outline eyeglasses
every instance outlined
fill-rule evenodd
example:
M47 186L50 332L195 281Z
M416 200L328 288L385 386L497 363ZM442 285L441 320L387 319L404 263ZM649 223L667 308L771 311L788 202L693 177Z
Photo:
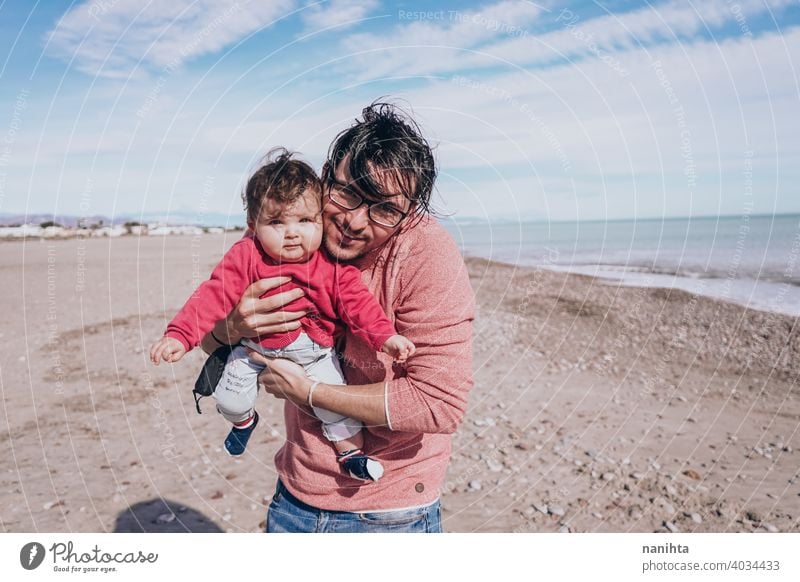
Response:
M382 202L372 203L366 202L362 196L354 191L351 186L342 183L335 179L332 171L328 169L325 176L329 198L337 205L346 210L355 210L365 203L368 205L368 215L369 219L379 225L389 228L397 227L406 217L407 213L400 210L390 202Z

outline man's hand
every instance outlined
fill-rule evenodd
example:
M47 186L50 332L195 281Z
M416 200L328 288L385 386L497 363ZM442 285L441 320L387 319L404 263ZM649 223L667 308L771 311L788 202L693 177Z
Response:
M374 384L358 386L342 386L334 384L319 384L313 395L313 405L362 421L367 426L388 426L385 410L385 382L379 382ZM302 367L286 359L273 359L267 358L253 351L249 351L250 357L268 367L259 375L259 383L268 394L280 399L288 400L299 406L307 406L310 388L313 382L306 374Z
M415 345L408 339L400 335L394 335L387 340L382 347L382 351L390 355L398 362L405 362L415 351Z
M280 399L287 399L299 405L306 405L311 381L301 366L288 360L267 358L253 350L248 350L250 358L268 367L259 375L259 382L266 392Z
M153 364L158 365L162 359L170 364L178 361L185 355L186 350L181 342L177 339L165 336L151 346L150 353L150 358Z
M300 327L300 319L306 315L306 311L289 312L277 310L305 295L301 288L297 288L260 299L263 294L290 281L291 277L273 277L256 281L247 288L238 304L231 312L226 319L218 322L213 331L216 337L232 345L245 337L255 337L291 331ZM201 344L206 353L211 353L218 346L209 333Z

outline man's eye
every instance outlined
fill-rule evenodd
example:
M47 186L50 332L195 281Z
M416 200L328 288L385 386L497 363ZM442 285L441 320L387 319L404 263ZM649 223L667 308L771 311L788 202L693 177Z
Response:
M309 218L302 218L300 222L303 223L309 223L314 222Z
M379 212L384 215L391 216L396 216L402 213L401 211L391 206L385 205L379 205L374 208Z
M277 219L273 219L268 222L268 225L280 225L281 223L281 221Z
M351 200L359 200L360 196L353 191L353 190L348 187L340 189L343 196Z

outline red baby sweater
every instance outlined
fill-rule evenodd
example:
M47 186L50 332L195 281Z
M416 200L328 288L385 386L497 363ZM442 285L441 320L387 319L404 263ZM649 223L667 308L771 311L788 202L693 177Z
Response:
M333 346L334 335L341 331L340 320L353 333L365 342L375 351L380 351L385 341L396 333L393 326L372 294L361 280L361 273L356 267L334 263L323 251L318 251L306 263L278 263L266 254L256 238L251 233L234 244L213 271L210 279L201 284L169 324L165 335L179 340L188 351L197 346L204 336L237 305L248 286L259 279L282 276L291 277L291 281L267 292L262 298L299 287L304 290L305 295L285 306L285 311L306 311L307 315L300 320L301 327L290 332L250 338L266 348L280 348L288 346L304 331L310 338L323 347Z

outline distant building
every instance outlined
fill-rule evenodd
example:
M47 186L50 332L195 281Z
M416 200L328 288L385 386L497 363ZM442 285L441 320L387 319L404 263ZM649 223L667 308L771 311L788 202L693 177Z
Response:
M42 232L41 236L48 238L62 237L70 233L63 227L59 225L53 225L51 226L47 226L43 228L40 227Z
M37 237L41 237L44 233L44 229L38 225L30 224L24 224L20 226L0 227L0 238L14 238Z
M148 226L137 222L126 222L123 226L127 234L131 234L137 236L142 236L148 234Z
M242 226L227 229L222 227L201 227L193 225L168 225L160 223L155 223L147 225L136 222L127 222L121 225L107 224L103 225L101 221L90 226L86 220L81 226L73 228L67 228L53 222L34 224L30 223L10 226L0 226L0 240L32 238L117 237L126 235L143 236L154 236L187 235L196 236L206 234L223 234L229 230L242 230Z
M151 236L182 235L203 235L203 229L195 226L181 226L159 225L150 225L147 233Z
M118 237L127 234L127 229L119 224L115 226L107 226L96 228L91 230L91 236L96 237Z

